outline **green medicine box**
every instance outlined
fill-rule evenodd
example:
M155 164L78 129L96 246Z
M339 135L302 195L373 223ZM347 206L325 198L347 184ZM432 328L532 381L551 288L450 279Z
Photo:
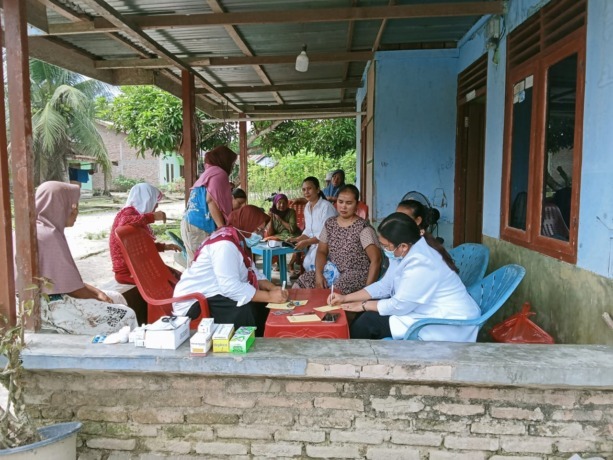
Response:
M255 340L255 327L240 327L235 333L229 343L230 353L246 353L253 344Z

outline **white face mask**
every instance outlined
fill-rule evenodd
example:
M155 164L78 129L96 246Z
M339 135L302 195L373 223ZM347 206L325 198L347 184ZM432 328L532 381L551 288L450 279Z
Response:
M258 244L262 241L263 237L255 231L254 230L249 237L245 237L245 242L248 248L252 248ZM237 229L238 231L244 235L249 232L247 232L243 231L239 229Z
M395 255L396 247L393 251L384 248L384 253L387 258L391 260L399 260L403 259L403 256L397 256Z

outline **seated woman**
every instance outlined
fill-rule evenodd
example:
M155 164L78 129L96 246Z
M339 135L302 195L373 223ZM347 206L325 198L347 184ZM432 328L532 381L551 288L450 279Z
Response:
M247 196L244 190L239 188L235 188L232 192L232 209L233 211L238 209L247 204Z
M74 226L78 213L78 204L80 196L80 188L74 185L52 181L40 185L36 191L35 199L39 268L40 276L49 279L52 284L42 287L45 295L41 295L41 307L42 327L54 330L61 333L78 334L109 334L117 331L124 326L137 327L136 313L126 305L125 300L121 294L111 291L106 292L84 283L72 256L63 229Z
M289 238L288 241L296 243L296 249L301 250L308 248L303 264L305 270L315 270L315 257L320 234L326 221L331 217L335 217L337 212L333 205L327 200L321 191L318 179L311 176L304 179L302 186L303 197L308 201L304 209L305 217L305 228L302 234L297 237Z
M330 184L326 186L323 192L327 199L331 201L335 201L338 196L341 187L345 185L345 174L342 169L338 169L332 172L332 176Z
M243 326L256 326L256 336L262 336L268 311L265 307L266 303L282 303L287 301L288 292L272 284L256 268L252 261L250 248L261 240L261 233L268 221L268 216L255 206L247 205L234 212L231 217L232 225L222 227L211 234L196 253L193 264L183 274L174 291L174 297L196 292L202 293L207 299L211 314L216 323L232 323L237 328ZM173 314L188 316L195 320L200 314L199 302L186 301L174 303Z
M149 225L155 221L161 220L166 222L166 216L164 212L160 211L156 211L159 201L162 197L162 193L155 187L146 183L135 184L130 191L125 205L116 216L112 225L109 240L110 253L116 282L123 284L136 284L123 257L118 237L116 236L115 232L118 227L125 225L131 225L144 228L149 232L151 238L155 240L155 236ZM159 252L170 250L177 251L181 250L176 244L156 243L156 247ZM173 269L170 270L180 278L180 274Z
M229 216L233 209L232 198L229 176L238 155L226 146L218 146L205 154L205 169L191 189L187 205L181 224L181 236L185 246L187 257L187 267L191 265L195 252L208 235L217 228L226 225Z
M296 213L294 209L289 208L289 202L287 196L283 194L278 194L274 197L272 206L268 215L269 215L271 219L267 226L266 231L267 236L274 236L285 242L288 238L296 236L299 232L297 225Z
M325 288L329 287L324 277L324 269L328 259L336 268L340 272L340 276L334 282L335 291L342 293L350 293L358 291L367 285L375 282L378 278L381 265L381 252L375 231L368 221L357 216L356 211L359 198L359 190L353 185L345 185L339 189L337 204L338 217L328 219L320 235L316 258L315 270L306 272L300 276L296 282L298 288Z
M361 313L351 325L350 334L352 338L373 339L380 339L391 336L395 339L402 339L410 326L418 320L425 318L474 319L480 315L479 307L469 294L454 269L453 261L428 244L420 234L420 230L415 221L404 214L396 212L385 218L379 227L379 240L390 262L390 269L381 280L349 295L333 294L329 300L332 305L342 305L344 310ZM437 341L475 342L478 330L477 326L446 326L435 325L424 327L419 334L420 340Z

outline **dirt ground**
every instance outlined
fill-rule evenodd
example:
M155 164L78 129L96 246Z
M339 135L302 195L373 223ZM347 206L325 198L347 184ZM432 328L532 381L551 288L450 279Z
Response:
M115 209L101 210L93 212L82 212L78 217L74 227L65 229L65 234L71 251L84 282L99 286L113 279L113 275L108 243L108 236L116 213L122 206L125 200L125 195L114 194L115 199L120 202ZM164 211L169 219L176 219L180 221L184 208L184 202L180 199L171 198L163 200L160 204L158 209ZM167 264L182 270L184 269L174 262L174 253L169 251L160 254ZM87 208L87 200L82 200L80 207L85 211Z

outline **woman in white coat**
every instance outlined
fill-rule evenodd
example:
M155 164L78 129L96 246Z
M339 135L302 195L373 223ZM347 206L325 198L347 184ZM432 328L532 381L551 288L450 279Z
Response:
M300 236L288 239L288 241L296 243L296 249L302 250L308 248L303 264L305 271L315 271L315 258L319 241L319 236L324 227L325 222L330 218L338 215L336 210L321 191L319 181L317 178L311 176L304 179L302 186L303 197L308 201L304 209L305 221L305 228L303 232Z
M426 238L413 219L397 211L384 219L378 229L380 243L390 261L390 269L382 279L359 291L346 295L333 294L329 300L332 305L342 305L344 310L361 313L350 326L351 338L376 339L387 337L402 339L412 323L424 318L473 319L480 315L479 307L469 294L457 274L457 270L450 257L434 239ZM435 325L422 328L419 334L420 340L435 341L475 342L478 330L477 326L446 326Z

